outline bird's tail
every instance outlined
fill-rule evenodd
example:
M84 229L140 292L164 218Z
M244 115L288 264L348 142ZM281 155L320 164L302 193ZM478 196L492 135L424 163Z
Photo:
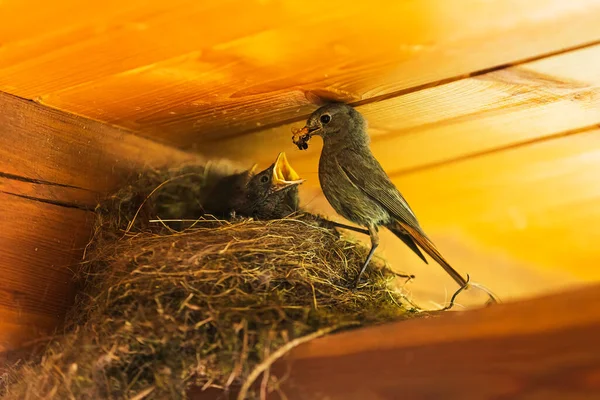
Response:
M424 262L428 265L428 262L410 235L396 223L386 226L390 231L401 240Z
M447 262L428 237L418 229L416 229L406 224L398 222L401 227L411 237L408 239L414 240L419 246L422 249L444 269L454 280L457 284L463 287L467 285L467 280L461 275ZM408 243L399 234L390 229L391 230L406 243Z

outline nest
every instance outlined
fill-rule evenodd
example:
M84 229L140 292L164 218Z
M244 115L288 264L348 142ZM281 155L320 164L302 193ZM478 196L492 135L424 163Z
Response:
M282 355L293 343L334 331L421 315L406 305L402 293L393 288L399 278L377 258L368 269L358 290L349 289L369 250L357 242L341 237L336 230L324 225L318 216L300 212L283 219L260 221L245 218L219 219L205 216L178 230L161 221L152 222L157 209L169 210L170 214L185 213L199 196L190 192L207 186L199 183L208 176L196 166L196 173L174 181L172 176L182 176L181 169L143 172L130 184L98 207L96 232L88 247L77 279L80 291L64 332L50 340L39 363L29 362L14 370L2 389L4 399L183 399L191 386L224 390L239 388L241 398L259 398L261 393L251 385L276 355ZM262 390L272 390L277 386L274 376ZM162 195L157 195L158 186L166 190ZM164 183L168 181L173 183L169 190Z

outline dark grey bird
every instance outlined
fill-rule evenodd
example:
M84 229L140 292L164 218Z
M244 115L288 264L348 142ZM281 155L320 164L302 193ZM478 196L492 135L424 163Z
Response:
M318 174L322 190L326 198L336 212L348 220L367 229L362 232L370 234L371 249L354 283L355 288L379 244L378 230L380 226L386 227L405 243L410 249L426 263L428 263L420 249L424 251L443 267L446 272L464 289L468 282L447 262L421 228L414 213L405 199L392 182L370 150L370 141L365 120L361 114L349 105L336 103L323 106L312 113L302 129L294 133L293 142L302 150L307 149L310 138L316 135L322 137L323 147L320 157ZM358 230L355 228L338 224L338 226Z
M233 208L238 214L263 220L284 218L299 210L299 198L298 185L305 181L294 170L289 163L285 155L282 151L273 164L266 169L254 175L250 171L249 178L243 191L243 195L234 198Z
M193 165L177 170L168 183L161 187L154 195L157 215L164 220L182 220L197 219L204 215L209 214L221 219L228 219L232 214L264 220L284 218L299 209L298 185L304 182L293 169L282 151L277 157L274 163L262 171L256 173L257 165L247 170L236 172L222 168L200 165ZM174 222L169 224L173 227L182 225Z

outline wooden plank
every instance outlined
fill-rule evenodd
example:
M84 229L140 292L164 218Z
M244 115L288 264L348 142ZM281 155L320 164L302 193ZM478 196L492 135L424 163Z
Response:
M4 253L2 263L3 278L0 284L0 309L16 310L28 313L37 313L58 316L63 313L68 306L70 296L74 293L70 292L70 278L77 261L77 253L81 253L91 234L92 214L84 211L42 203L0 193L0 202L3 206L1 211L3 225L10 229L0 241L0 245Z
M600 64L600 45L598 45L474 77L357 107L368 121L373 151L389 173L425 168L500 148L508 147L600 123L600 69L586 66ZM236 160L269 162L264 146L267 142L269 147L285 150L291 163L298 172L311 180L308 185L317 185L316 173L321 143L320 139L314 139L308 151L300 152L291 141L291 128L302 126L302 121L228 139L218 140L206 146L211 155L223 155Z
M192 155L135 136L127 131L113 128L100 123L47 108L0 92L0 124L4 133L0 136L0 171L4 173L50 183L49 186L70 185L76 189L100 192L112 189L125 172L145 165L166 163L179 160L192 159Z
M600 354L589 349L596 347L600 328L600 293L598 285L584 290L481 310L429 320L416 320L332 336L308 344L292 354L293 372L283 388L289 399L313 399L317 397L332 399L391 399L400 396L406 399L440 398L449 399L515 398L524 399L596 399L600 391ZM274 372L284 372L282 367Z
M60 318L56 315L43 314L18 310L13 305L12 310L6 309L2 309L0 312L2 335L2 340L0 343L0 375L2 374L3 362L3 358L10 351L17 351L37 344L36 349L46 344L46 339L55 332L55 329Z
M600 3L595 0L563 0L499 1L463 0L458 3L441 0L356 2L351 6L340 0L327 2L259 1L252 2L237 0L217 3L190 1L132 3L117 14L113 1L101 13L102 17L90 17L91 12L81 12L82 20L61 24L65 17L56 18L55 30L49 25L54 11L39 0L11 1L0 4L0 25L8 26L0 63L0 89L82 115L137 130L166 142L189 147L207 140L299 118L312 108L308 98L322 96L354 101L372 100L503 64L515 62L600 40ZM47 11L43 32L38 38L22 28L40 19L38 11L30 18L22 11L25 7ZM27 40L19 41L20 32Z
M302 344L274 364L269 373L278 377L287 376L279 384L285 397L273 392L262 398L299 400L304 399L455 399L597 399L600 392L600 353L590 350L597 346L600 329L600 286L595 286L557 293L549 296L460 313L450 313L432 318L408 320L334 334ZM192 388L189 397L194 400L224 398ZM228 398L235 399L238 392L233 392Z
M460 163L447 164L443 167L405 175L392 176L394 182L410 196L416 212L431 225L459 229L483 245L495 248L516 258L545 266L550 269L567 269L575 275L595 280L600 279L600 272L595 266L600 250L597 246L590 246L590 240L600 233L600 213L596 206L600 193L596 172L600 165L600 129L477 158Z
M42 107L31 102L0 93L0 205L0 223L3 232L0 236L0 275L0 352L14 349L40 335L50 334L62 319L73 298L71 278L74 269L90 236L94 215L87 210L96 204L98 196L116 188L129 171L148 165L160 165L196 158L191 155L149 141L103 124Z
M26 50L28 43L62 33L74 27L108 24L112 20L125 12L130 13L144 3L143 0L134 0L124 3L114 0L108 0L100 4L87 4L84 8L77 0L61 0L53 3L52 8L44 7L44 3L18 0L3 0L0 6L3 23L0 27L0 37L3 43L3 52L10 53L11 46L20 47ZM2 57L2 65L16 60ZM73 38L72 44L84 38ZM19 17L19 22L9 19L12 17Z

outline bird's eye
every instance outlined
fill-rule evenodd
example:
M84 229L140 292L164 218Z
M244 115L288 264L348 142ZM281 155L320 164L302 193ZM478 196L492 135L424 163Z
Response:
M269 180L268 176L264 175L266 176L262 176L260 180L263 183L267 183Z
M330 115L326 114L325 114L320 117L320 121L324 124L327 124L331 119Z

